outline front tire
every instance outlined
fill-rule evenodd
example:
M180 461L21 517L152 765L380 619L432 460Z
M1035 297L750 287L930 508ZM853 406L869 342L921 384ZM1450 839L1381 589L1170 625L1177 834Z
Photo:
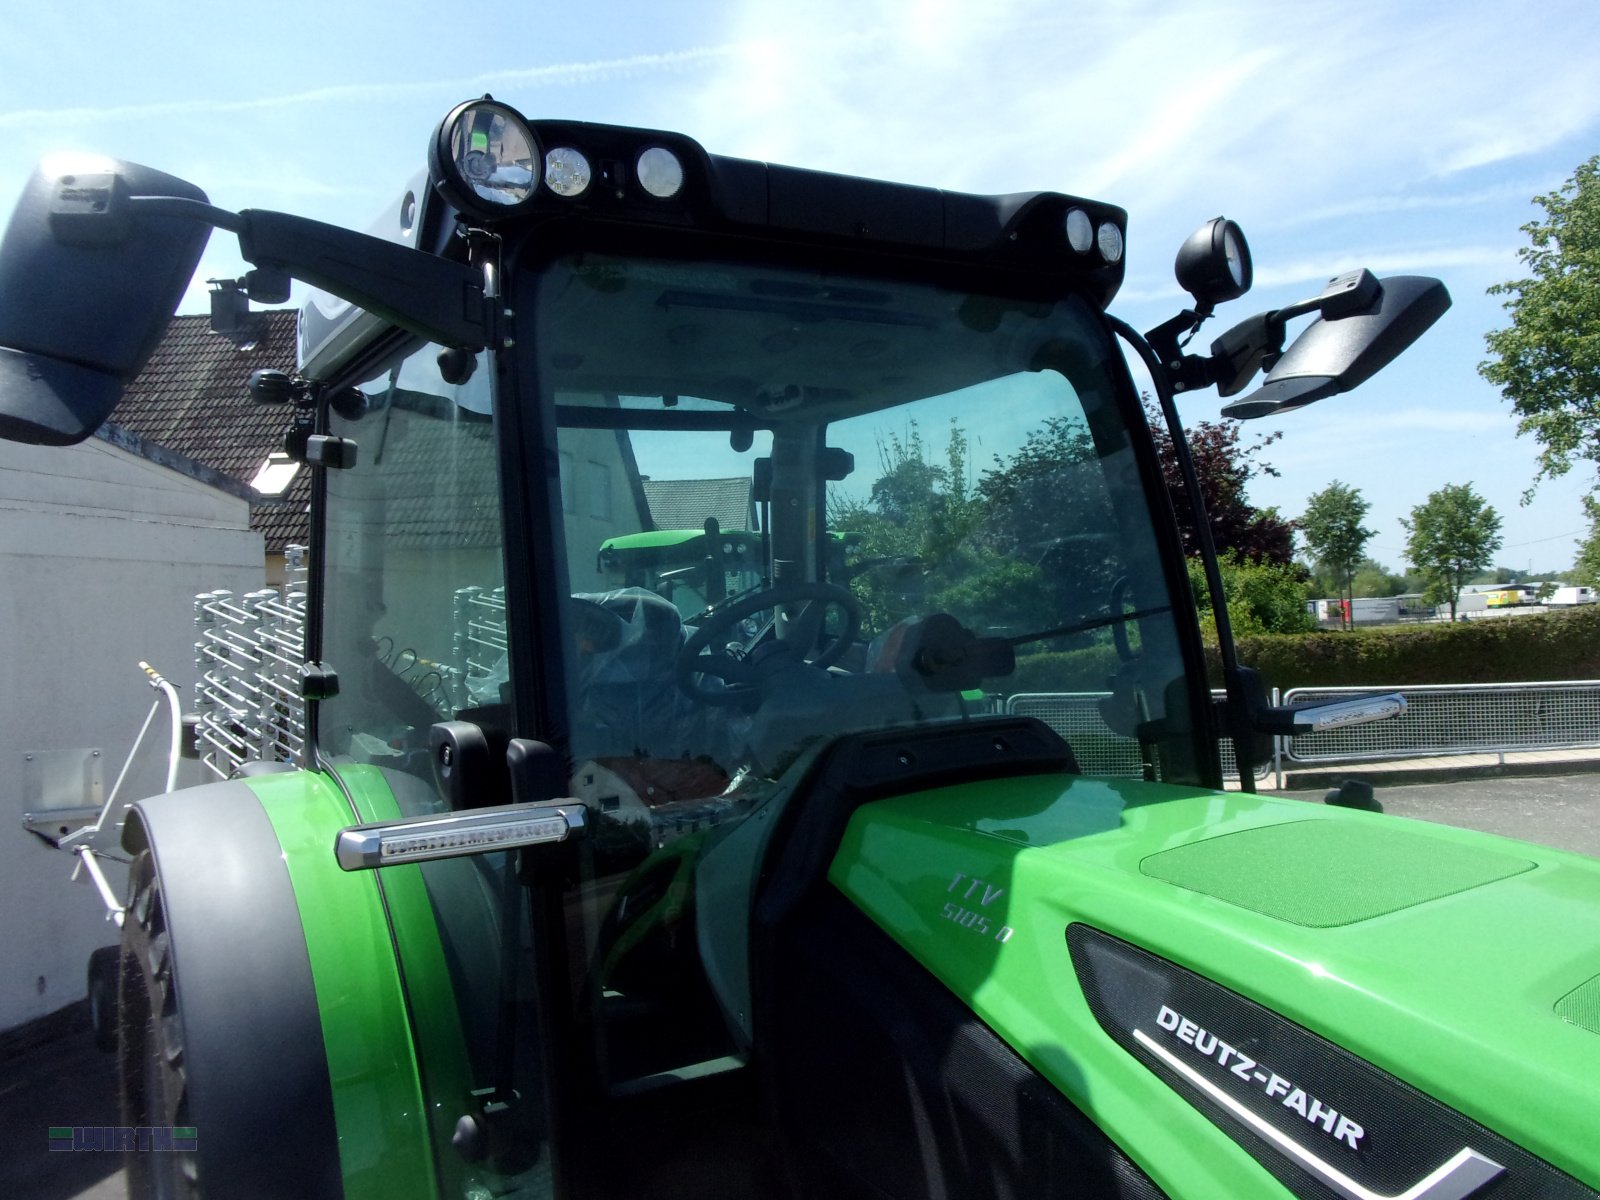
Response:
M148 848L137 855L130 870L130 899L126 911L118 973L118 1049L122 1122L126 1126L172 1129L190 1125L182 1028L167 919L153 857ZM198 1197L198 1165L194 1151L136 1151L126 1157L129 1199Z
M96 1047L104 1051L115 1051L118 1046L117 1006L120 947L109 946L97 949L90 956L87 972L87 999L90 1023Z

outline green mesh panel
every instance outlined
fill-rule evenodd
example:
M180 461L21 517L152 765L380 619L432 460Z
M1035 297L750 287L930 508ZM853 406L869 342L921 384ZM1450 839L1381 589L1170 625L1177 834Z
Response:
M1556 1004L1555 1011L1563 1020L1600 1035L1600 976L1596 976L1569 993Z
M1500 852L1456 844L1385 825L1326 820L1306 820L1225 835L1148 856L1140 865L1144 874L1290 923L1317 928L1347 925L1519 874L1535 864Z

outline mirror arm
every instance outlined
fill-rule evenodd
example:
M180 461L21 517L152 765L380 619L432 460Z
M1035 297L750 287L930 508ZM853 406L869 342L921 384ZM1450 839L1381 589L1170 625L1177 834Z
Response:
M1180 336L1197 329L1208 314L1187 309L1145 333L1144 338L1159 360L1171 391L1178 394L1204 389L1214 383L1211 371L1212 363L1210 359L1184 354L1179 341Z
M267 210L245 210L237 214L199 201L178 197L132 197L127 200L129 216L172 216L194 220L237 234L242 257L257 266L275 268L349 302L412 333L450 348L481 351L490 340L483 273L469 266L337 226Z
M130 216L175 216L198 221L237 234L242 233L247 225L242 215L207 203L182 197L148 196L144 197L130 197L126 200Z
M1369 271L1362 268L1333 277L1315 297L1262 313L1237 324L1212 343L1209 357L1183 355L1178 339L1181 334L1196 328L1208 313L1186 310L1147 333L1145 337L1162 361L1175 394L1216 386L1219 396L1226 398L1242 391L1261 369L1270 369L1282 352L1289 320L1316 313L1326 320L1335 320L1368 310L1381 294L1381 282Z
M333 225L271 211L246 210L240 214L247 226L239 235L240 252L251 263L278 267L304 282L324 290L406 330L450 348L481 351L488 342L484 275L472 267Z

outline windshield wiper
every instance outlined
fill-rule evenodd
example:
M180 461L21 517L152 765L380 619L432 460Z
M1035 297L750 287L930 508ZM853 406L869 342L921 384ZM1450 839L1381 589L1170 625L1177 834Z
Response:
M1171 608L1168 604L1144 609L1135 609L1116 614L1110 614L1040 632L1021 635L1007 639L1013 647L1036 641L1045 640L1091 630L1124 624L1129 621L1171 612Z

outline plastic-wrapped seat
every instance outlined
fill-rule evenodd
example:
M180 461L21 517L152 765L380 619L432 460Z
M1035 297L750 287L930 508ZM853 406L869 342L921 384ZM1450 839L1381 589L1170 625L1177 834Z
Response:
M633 587L608 592L575 595L577 636L575 684L575 737L585 756L597 759L630 756L649 759L717 757L720 747L709 743L711 712L685 695L674 680L674 667L687 637L680 613L673 604L648 589Z

